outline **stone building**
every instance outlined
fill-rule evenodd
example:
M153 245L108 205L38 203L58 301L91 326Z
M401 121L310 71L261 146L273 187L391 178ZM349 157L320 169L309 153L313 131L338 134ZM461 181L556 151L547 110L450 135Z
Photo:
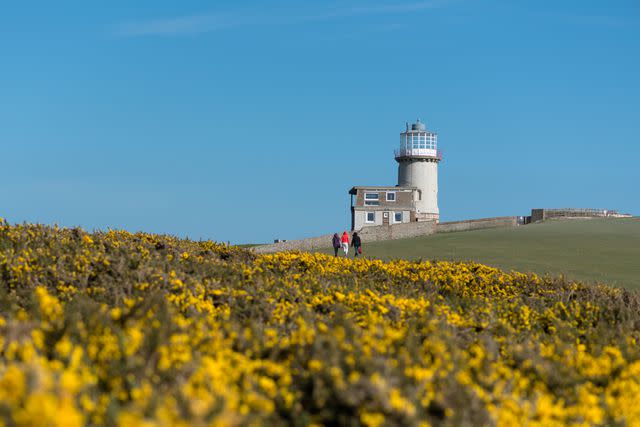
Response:
M437 146L437 134L427 130L424 124L418 120L413 125L406 124L406 130L400 134L400 147L394 151L394 155L398 165L398 184L394 186L356 186L351 188L349 192L351 196L352 230L359 230L366 226L384 225L420 221L439 221L438 196L438 164L442 159L441 153Z

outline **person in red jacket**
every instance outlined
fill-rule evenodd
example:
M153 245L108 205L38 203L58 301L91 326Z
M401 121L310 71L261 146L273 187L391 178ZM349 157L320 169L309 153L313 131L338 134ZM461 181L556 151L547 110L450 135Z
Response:
M342 236L341 239L342 248L344 252L345 257L349 256L348 255L349 245L349 236L346 231L344 231Z

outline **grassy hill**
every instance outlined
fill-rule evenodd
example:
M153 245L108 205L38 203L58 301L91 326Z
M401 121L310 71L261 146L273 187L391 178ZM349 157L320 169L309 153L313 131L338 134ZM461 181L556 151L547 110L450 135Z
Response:
M112 230L89 234L82 230L34 225L10 225L0 219L0 426L82 426L87 425L128 426L369 426L493 426L636 425L640 417L640 293L636 291L505 272L476 263L347 260L319 254L296 252L259 255L243 249L209 241L197 242L166 236Z
M366 256L384 259L400 258L413 259L470 260L509 270L532 272L539 274L564 274L567 278L586 281L594 281L634 288L640 287L640 218L625 219L554 221L514 228L507 228L440 234L430 236L368 244L364 241Z

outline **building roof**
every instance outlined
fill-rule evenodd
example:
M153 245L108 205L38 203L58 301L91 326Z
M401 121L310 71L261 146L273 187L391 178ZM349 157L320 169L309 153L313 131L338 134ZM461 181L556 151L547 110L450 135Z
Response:
M417 187L407 186L354 186L349 190L349 194L356 194L357 190L373 190L388 191L411 190L417 190Z

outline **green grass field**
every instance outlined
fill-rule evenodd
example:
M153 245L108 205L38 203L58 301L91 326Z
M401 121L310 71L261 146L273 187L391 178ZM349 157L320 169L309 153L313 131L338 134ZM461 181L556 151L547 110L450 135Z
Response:
M400 258L409 259L471 260L503 269L556 275L563 274L569 279L604 283L632 288L640 288L640 218L625 219L552 221L513 228L504 228L440 234L417 238L371 243L362 242L365 256L386 259ZM331 249L322 252L330 253Z

